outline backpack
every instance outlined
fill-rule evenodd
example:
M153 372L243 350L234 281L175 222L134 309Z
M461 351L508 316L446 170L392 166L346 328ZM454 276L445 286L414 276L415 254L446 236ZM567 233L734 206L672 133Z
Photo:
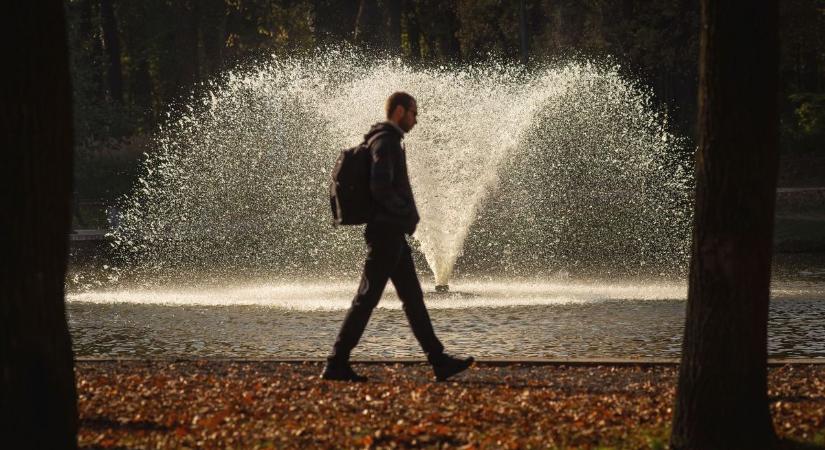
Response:
M329 188L330 202L333 218L333 225L355 225L364 224L369 221L373 208L370 187L370 175L371 159L370 146L375 139L387 132L379 132L357 146L342 150L331 173L331 180Z

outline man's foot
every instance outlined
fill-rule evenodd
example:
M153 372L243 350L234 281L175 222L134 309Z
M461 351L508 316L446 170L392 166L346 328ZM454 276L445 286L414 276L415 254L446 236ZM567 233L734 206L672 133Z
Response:
M327 364L322 371L321 378L327 380L340 381L363 382L367 382L367 377L356 374L348 363L341 365L332 365L328 363Z
M437 381L445 381L450 377L464 371L472 365L474 361L474 357L460 358L455 358L445 354L443 360L438 363L440 364L433 364L433 368L435 375Z

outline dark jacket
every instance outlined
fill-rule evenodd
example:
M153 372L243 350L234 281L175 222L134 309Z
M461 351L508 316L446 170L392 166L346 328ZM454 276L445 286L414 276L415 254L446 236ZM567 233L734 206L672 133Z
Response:
M371 157L370 187L374 203L374 209L371 222L396 226L405 233L412 234L415 230L419 217L409 179L407 168L405 151L401 144L403 132L391 123L384 122L375 124L365 136L366 141L379 132L383 133L371 142L370 149Z

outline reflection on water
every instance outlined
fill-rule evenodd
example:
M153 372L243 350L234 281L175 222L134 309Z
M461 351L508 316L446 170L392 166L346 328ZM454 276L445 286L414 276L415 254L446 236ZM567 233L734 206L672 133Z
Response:
M77 357L324 357L332 344L354 286L330 284L297 284L204 290L171 290L100 292L70 295L68 305L69 321ZM487 357L673 357L679 355L685 307L685 287L677 284L596 284L559 282L555 283L469 283L453 286L459 293L446 296L430 295L427 300L436 329L449 351ZM769 353L775 357L825 357L825 285L803 283L774 285L769 324ZM420 357L420 350L406 323L399 301L389 292L376 311L353 357Z

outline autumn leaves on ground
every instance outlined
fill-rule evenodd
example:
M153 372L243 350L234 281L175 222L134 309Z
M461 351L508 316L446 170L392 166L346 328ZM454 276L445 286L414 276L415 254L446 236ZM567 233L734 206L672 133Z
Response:
M76 368L81 426L78 440L82 448L567 448L665 448L678 369L673 365L638 366L478 365L448 383L434 383L428 367L422 364L383 364L355 365L357 370L370 377L369 382L360 384L320 381L320 363L233 362L221 361L181 362L140 361L102 362L80 361ZM769 393L775 426L781 437L822 445L825 438L825 366L789 365L769 369Z

